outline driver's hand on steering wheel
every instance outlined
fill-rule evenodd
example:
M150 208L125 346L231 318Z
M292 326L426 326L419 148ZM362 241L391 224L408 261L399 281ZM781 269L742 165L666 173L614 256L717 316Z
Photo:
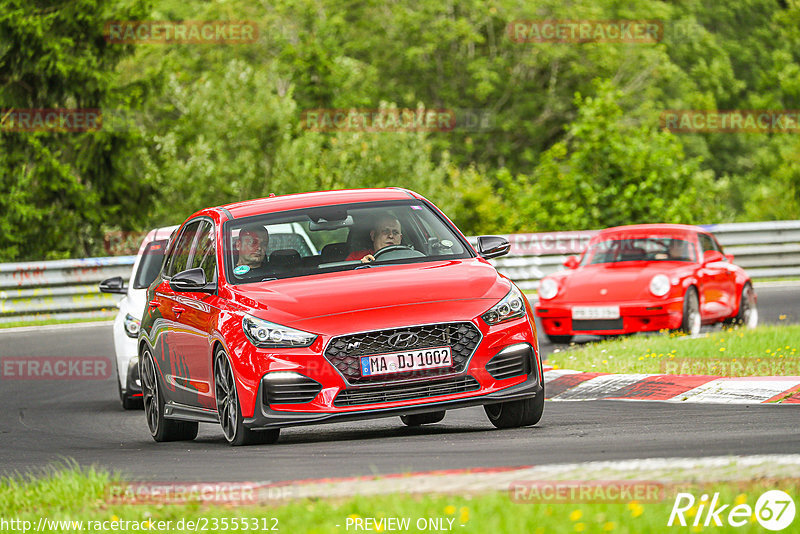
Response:
M360 259L361 263L367 263L371 262L375 260L375 258L373 255L369 254L365 255L361 260Z

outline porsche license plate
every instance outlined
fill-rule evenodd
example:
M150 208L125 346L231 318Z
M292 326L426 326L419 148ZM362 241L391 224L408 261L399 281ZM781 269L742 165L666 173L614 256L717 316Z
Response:
M620 311L619 306L592 306L588 307L572 307L572 318L575 319L587 320L598 319L618 319L620 316Z
M414 371L427 369L448 367L452 365L451 351L450 347L438 347L391 353L379 354L361 357L361 376L371 376Z

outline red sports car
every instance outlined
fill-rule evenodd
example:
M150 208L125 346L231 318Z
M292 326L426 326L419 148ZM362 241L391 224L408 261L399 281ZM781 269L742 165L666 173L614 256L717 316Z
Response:
M201 210L185 221L171 243L160 273L148 290L138 343L145 415L155 441L194 439L200 422L220 423L226 440L233 445L275 442L281 427L397 415L409 426L439 422L449 409L482 405L490 421L498 428L534 425L543 413L544 387L532 309L521 291L485 260L507 253L510 245L503 237L481 236L477 253L447 217L418 193L393 188L309 193L267 198Z
M645 331L680 330L695 336L702 325L719 322L740 323L754 328L758 320L756 295L749 278L743 269L733 264L733 257L725 254L714 236L700 227L668 224L650 224L615 227L603 230L592 238L586 250L578 257L570 257L564 263L568 269L543 278L539 290L539 303L535 311L548 338L555 343L568 343L574 335L614 335Z

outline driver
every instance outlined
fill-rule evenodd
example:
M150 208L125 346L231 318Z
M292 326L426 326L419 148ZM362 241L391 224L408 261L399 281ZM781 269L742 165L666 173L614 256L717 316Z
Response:
M688 243L682 240L672 239L669 244L668 251L668 259L673 260L688 260Z
M352 252L345 260L361 260L362 263L370 262L375 260L373 254L385 247L396 245L400 245L402 240L402 230L401 225L398 219L391 215L384 215L378 218L370 233L370 237L373 244L373 248Z

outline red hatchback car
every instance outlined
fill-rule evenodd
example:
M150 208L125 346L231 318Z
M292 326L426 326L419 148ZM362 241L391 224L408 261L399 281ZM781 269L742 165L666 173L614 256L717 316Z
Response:
M698 334L702 324L723 323L741 323L753 328L758 322L757 301L751 281L743 269L733 264L733 257L725 254L714 236L699 227L685 225L652 224L615 227L603 230L593 237L581 257L569 257L564 265L569 269L543 278L540 284L539 301L535 311L548 338L555 343L568 343L575 334L614 335L646 331L681 330L691 335Z
M200 422L220 423L226 440L233 445L276 442L281 427L398 415L406 426L440 422L448 409L483 405L490 421L498 428L534 425L543 413L544 387L532 309L520 290L485 260L507 253L509 242L497 236L479 237L477 253L452 223L434 205L416 193L398 188L307 193L267 198L201 210L185 221L171 243L160 274L149 289L138 342L146 419L155 441L194 439Z

